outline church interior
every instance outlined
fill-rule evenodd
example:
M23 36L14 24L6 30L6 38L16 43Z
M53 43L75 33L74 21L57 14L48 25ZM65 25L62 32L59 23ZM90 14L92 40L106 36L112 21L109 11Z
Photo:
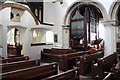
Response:
M120 80L120 0L0 0L0 79L3 80Z

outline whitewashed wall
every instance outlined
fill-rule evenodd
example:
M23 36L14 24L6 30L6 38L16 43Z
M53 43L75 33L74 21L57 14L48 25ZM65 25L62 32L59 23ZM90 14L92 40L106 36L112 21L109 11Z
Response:
M22 53L22 54L26 55L30 57L30 59L40 58L40 54L42 49L45 48L50 48L54 45L50 46L52 45L36 46L31 46L31 34L30 36L31 32L31 28L35 28L33 27L36 26L35 20L34 19L32 15L27 11L23 11L13 8L11 10L11 7L7 7L9 8L5 8L0 11L0 15L1 13L3 17L4 16L4 19L1 19L2 17L0 17L1 21L2 20L3 29L2 27L3 33L3 38L2 36L3 44L3 49L1 50L4 57L7 57L7 44L6 46L7 42L7 33L10 29L15 28L17 28L20 32L20 41L23 46ZM21 17L21 21L19 22L12 22L10 19L10 15L11 11L15 14L17 14L19 12ZM42 30L42 42L46 42L46 30ZM10 3L12 3L11 1ZM51 18L53 18L52 16Z
M66 44L65 45L65 41L69 41L67 40L68 38L67 39L68 35L68 33L65 37L65 34L61 34L62 28L61 29L62 25L67 25L65 24L64 24L65 14L66 16L67 12L74 2L75 3L77 1L94 1L99 4L98 5L98 6L102 6L107 13L107 15L104 14L104 21L109 21L110 19L109 10L114 0L104 0L106 1L100 0L64 0L63 4L61 4L58 2L54 3L50 2L46 2L44 6L45 11L44 12L45 16L44 17L44 21L50 23L51 23L51 20L54 24L53 33L58 33L59 37L60 36L58 44L54 44L57 46L62 43L62 47L66 47L70 45ZM105 55L107 55L111 53L116 51L116 35L115 28L110 24L112 23L105 25L105 37L104 35L105 39ZM102 23L104 24L108 23L106 22ZM54 16L53 17L53 18L50 17Z
M44 3L44 21L45 23L49 23L54 24L54 26L52 30L53 34L58 34L58 43L54 43L54 45L38 46L34 47L32 46L31 48L31 39L30 41L31 28L35 26L36 25L34 20L30 13L27 11L22 11L21 22L11 22L10 20L10 16L11 8L6 8L0 11L0 22L3 26L2 30L4 35L2 36L3 44L3 49L1 50L3 54L4 57L8 56L7 55L7 45L6 47L7 41L7 36L8 26L18 26L23 28L20 28L22 33L21 42L24 42L23 45L24 50L22 52L26 55L30 56L30 58L40 58L40 51L44 48L58 47L61 48L69 48L69 44L64 41L68 41L69 37L69 32L66 34L64 29L62 27L63 25L67 25L65 24L64 23L65 17L68 11L75 1L92 1L90 0L64 0L63 4L58 3L60 2L53 3L49 1ZM116 33L115 35L115 30L111 24L106 24L108 22L105 22L105 50L106 55L115 51L116 45L115 47L116 41L116 37L115 39ZM105 10L107 13L108 14L104 16L105 20L109 20L110 19L109 10L113 0L112 1L108 1L98 0L98 2L99 3L101 3L105 9ZM45 32L42 33L44 34L42 40L44 42L46 42L46 37ZM13 9L16 12L19 10ZM4 16L4 18L1 17ZM69 31L69 29L67 30Z
M3 29L2 27L3 32L2 41L3 39L3 44L2 55L5 57L7 57L7 44L6 46L7 42L7 27L10 22L9 23L10 19L10 14L11 8L9 7L10 8L6 8L0 11L0 13L3 14L1 15L5 17L3 18L2 19L2 23Z
M8 31L10 27L14 27L15 29L15 27L19 28L20 32L21 30L21 37L22 35L21 40L23 43L22 42L23 45L23 51L22 52L26 55L28 55L32 53L30 53L28 54L28 51L30 43L29 42L30 38L27 38L28 34L27 36L28 30L27 32L26 28L30 28L34 26L35 25L36 25L34 20L32 16L31 16L29 12L25 11L21 11L16 9L12 9L12 11L17 12L18 12L22 13L21 20L21 22L11 22L10 20L10 16L11 8L9 7L10 8L5 8L2 10L0 12L2 15L3 16L5 17L3 18L2 19L3 30L2 28L3 32L3 38L2 36L3 43L3 48L2 53L4 57L7 57L7 44L6 46L7 42L7 31Z
M2 24L2 14L0 12L0 24Z
M0 55L2 55L2 48L0 48Z

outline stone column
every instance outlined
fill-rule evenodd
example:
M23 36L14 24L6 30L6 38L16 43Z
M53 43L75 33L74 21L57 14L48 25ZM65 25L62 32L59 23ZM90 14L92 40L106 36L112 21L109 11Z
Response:
M106 22L104 23L105 29L105 34L104 47L105 56L113 53L114 52L116 52L116 30L115 26L112 26L114 25L110 22Z
M69 28L70 30L69 26L63 26L62 29L63 41L63 47L64 49L68 49L69 47L69 33L70 35Z

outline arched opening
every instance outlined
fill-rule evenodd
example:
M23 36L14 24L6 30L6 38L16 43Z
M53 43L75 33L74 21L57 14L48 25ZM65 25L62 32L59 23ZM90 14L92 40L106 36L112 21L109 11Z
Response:
M16 28L12 28L12 29L8 31L7 36L7 43L11 44L9 45L14 45L19 42L20 42L20 33L18 29Z
M116 45L117 48L116 49L119 54L120 54L120 45L119 47L120 43L120 5L119 5L116 16L116 25L119 27L116 27L117 33L116 31L117 38L116 36L117 40L117 47Z
M120 14L119 16L120 12L120 1L119 0L115 0L117 1L113 2L109 10L109 14L111 19L114 21L115 31L115 44L116 42L114 50L120 54L120 45L119 47L120 43Z
M11 56L18 56L22 55L21 51L23 47L22 43L20 37L21 39L21 36L20 31L16 28L11 28L8 30L7 37L7 51L8 57Z
M101 23L101 21L103 21L107 19L108 18L107 15L106 9L104 7L100 2L91 0L87 1L89 0L83 0L85 1L81 0L83 1L79 0L81 1L75 2L74 1L72 5L68 7L66 14L64 18L64 24L65 28L70 29L71 25L71 18L74 13L75 13L76 9L78 9L78 6L80 8L81 7L82 8L84 6L89 6L90 7L94 6L93 10L90 8L87 9L91 11L89 12L92 12L93 15L93 12L96 12L100 14L102 16L98 18L99 23L96 24L97 28L98 27L96 31L98 31L97 34L98 35L99 35L98 37L97 35L97 39L101 38L100 37L100 33L101 35L103 35L105 34L104 30L103 30L98 29L101 27L101 24L103 28L101 29L105 29L105 27L104 23ZM63 43L63 47L66 46L69 48L71 48L70 43L71 45L71 39L69 38L70 32L70 31L69 29L67 34L63 34L64 39ZM103 40L102 42L99 46L100 48L101 44L103 49L104 49L103 43L105 42ZM90 38L88 42L86 39L87 45L88 46L90 42ZM81 41L77 40L82 43L83 41L82 39ZM83 12L85 12L85 8L83 9L84 11ZM85 16L80 13L83 17ZM94 36L96 35L92 34L90 34ZM102 34L100 32L102 31L103 33ZM66 39L67 36L69 39ZM93 11L94 9L95 7L95 11ZM93 38L95 37L91 38L91 39L95 39ZM82 11L83 10L80 11L81 13ZM87 24L86 26L88 26ZM94 45L93 47L95 47Z
M118 9L117 16L117 20L119 27L120 25L120 4Z
M73 11L70 17L70 47L73 48L77 49L86 50L89 48L89 44L96 45L97 47L98 48L99 48L99 44L102 40L100 36L101 35L100 31L101 33L99 26L102 26L100 25L99 24L101 18L102 20L103 16L101 12L98 7L91 5L83 4L78 6L73 10Z

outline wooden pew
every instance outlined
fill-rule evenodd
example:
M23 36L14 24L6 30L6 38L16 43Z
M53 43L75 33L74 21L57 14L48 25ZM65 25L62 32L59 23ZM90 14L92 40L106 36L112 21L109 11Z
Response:
M18 61L29 60L29 57L27 56L23 56L25 57L20 57L10 58L2 59L2 63L7 63L14 62Z
M43 49L43 52L41 53L48 53L57 54L61 54L59 55L63 54L72 53L77 51L73 49L59 49L53 48L51 49Z
M77 50L73 49L64 49L52 48L53 50L62 51L62 52L66 51L66 53L70 53L77 52Z
M63 54L60 61L59 60L59 64L60 70L67 71L65 70L72 69L74 65L75 67L76 65L76 59L77 59L81 56L83 55L90 54L90 51L80 51L82 52L71 53L67 54Z
M114 69L116 68L112 69L112 72L105 72L104 75L105 75L103 79L101 79L98 77L97 76L96 80L120 80L120 70L118 69Z
M41 79L54 75L56 75L58 73L57 69L58 71L57 63L55 62L53 63L52 63L45 65L38 66L22 69L21 69L14 71L8 72L1 74L2 76L2 80L37 80Z
M75 68L70 70L69 70L65 72L63 72L59 74L48 77L44 79L41 80L79 80L79 73L77 68Z
M11 56L6 57L8 58L12 58L19 57L23 57L25 55L13 55Z
M80 56L79 60L76 61L76 66L80 68L79 69L80 75L83 75L87 72L91 70L91 67L92 61L97 61L98 58L102 58L104 55L103 51L101 51L91 54Z
M104 80L113 80L113 73L106 73L106 75L103 79ZM100 78L96 78L96 80L100 80ZM101 79L101 80L102 80L102 79Z
M27 68L35 66L39 66L40 64L40 60L38 59L34 60L32 60L22 61L14 62L2 64L0 66L2 66L2 73L16 70L20 69Z
M63 48L63 51L61 48L60 51L61 49L60 53L59 50L53 49L44 49L44 51L45 52L41 53L42 57L41 56L42 60L47 59L46 63L48 61L54 62L55 61L59 63L60 70L66 71L66 70L74 68L72 67L75 66L76 62L75 64L75 59L79 58L79 56L86 54L90 54L90 50L86 51L75 52L71 53L65 53Z
M120 80L120 69L113 68L112 70L113 76L112 80L113 79L116 80Z
M103 58L98 58L97 63L92 65L92 77L94 78L98 78L102 79L106 76L104 76L104 72L111 72L111 69L114 68L117 63L117 54L115 53L111 54L110 55Z

